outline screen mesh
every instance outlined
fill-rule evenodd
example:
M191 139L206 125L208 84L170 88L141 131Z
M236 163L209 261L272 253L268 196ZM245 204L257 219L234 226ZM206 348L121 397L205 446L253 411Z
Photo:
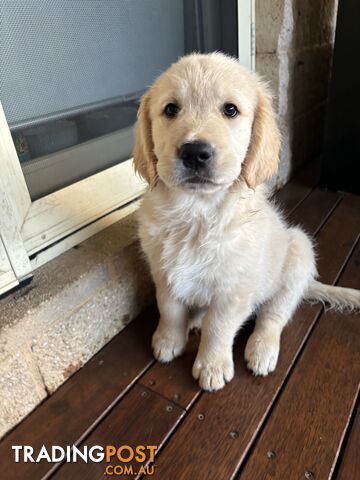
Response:
M0 0L0 96L10 127L13 129L64 117L72 113L83 112L99 105L134 97L145 89L160 72L184 53L184 23L183 0Z

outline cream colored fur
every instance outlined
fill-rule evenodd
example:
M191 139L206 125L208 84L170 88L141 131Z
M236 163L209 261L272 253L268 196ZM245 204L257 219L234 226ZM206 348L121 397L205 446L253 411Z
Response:
M160 76L142 99L138 118L134 156L135 168L149 183L150 187L143 200L139 215L141 245L147 256L156 286L160 320L153 338L153 353L160 362L169 362L184 351L190 325L201 326L201 341L192 374L204 390L221 389L234 375L232 350L235 334L253 312L257 312L256 326L246 345L245 356L249 368L257 375L266 375L275 369L279 353L281 332L301 300L307 297L341 305L360 306L359 291L346 289L338 290L315 281L316 269L312 242L300 228L290 228L270 201L265 183L277 170L280 144L280 137L268 89L257 76L240 66L237 61L218 53L206 55L194 54L183 58ZM211 173L211 183L187 185L184 181L184 172L177 154L182 143L200 139L211 144L215 152ZM221 107L228 102L235 104L241 113L235 118L226 118ZM169 119L164 114L165 105L174 102L181 108L176 117Z

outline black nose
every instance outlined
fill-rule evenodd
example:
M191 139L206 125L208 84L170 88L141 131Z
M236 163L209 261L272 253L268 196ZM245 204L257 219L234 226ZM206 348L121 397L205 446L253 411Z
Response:
M178 153L179 157L183 162L184 166L188 168L195 169L205 167L213 157L213 148L208 143L201 141L195 141L183 144L179 149Z

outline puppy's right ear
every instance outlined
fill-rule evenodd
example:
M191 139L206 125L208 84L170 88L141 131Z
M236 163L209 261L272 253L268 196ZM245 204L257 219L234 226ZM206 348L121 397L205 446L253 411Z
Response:
M269 179L278 170L279 162L279 154L281 143L280 134L272 104L271 95L266 86L258 81L258 99L253 123L251 140L245 161L244 161L241 174L250 188L253 188Z
M152 187L156 186L157 176L157 171L156 169L157 159L154 153L154 146L152 136L152 131L149 110L150 92L147 92L142 98L138 112L138 116L135 129L135 142L133 152L134 163L135 171L141 175L148 183Z

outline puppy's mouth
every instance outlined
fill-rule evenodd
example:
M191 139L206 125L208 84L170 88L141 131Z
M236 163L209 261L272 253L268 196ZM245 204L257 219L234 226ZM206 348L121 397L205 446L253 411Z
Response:
M210 193L215 191L222 187L222 185L216 182L210 178L200 175L195 174L187 177L183 179L181 183L182 187L186 189L186 190L204 192L208 192Z
M206 184L215 185L217 184L210 179L199 175L194 175L185 179L184 178L184 183L195 184Z

